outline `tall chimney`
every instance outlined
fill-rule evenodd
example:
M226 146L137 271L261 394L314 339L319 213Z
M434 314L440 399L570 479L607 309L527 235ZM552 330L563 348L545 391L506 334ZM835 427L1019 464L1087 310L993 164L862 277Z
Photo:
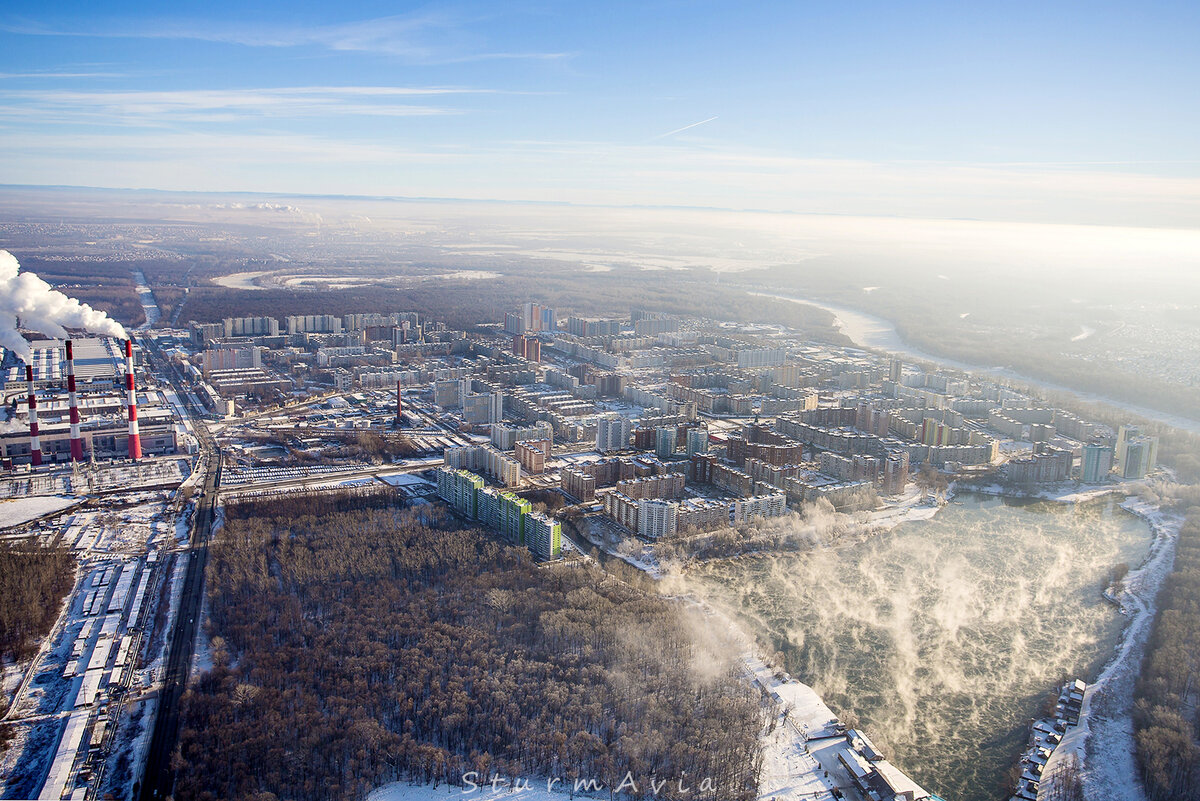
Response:
M137 415L137 411L133 364L132 339L125 340L125 359L129 426L128 435L128 455L131 460L141 460L142 453Z
M396 419L395 421L397 426L401 425L402 419L402 406L401 395L402 381L397 379Z
M82 461L84 457L83 442L80 433L80 417L77 394L72 341L68 339L65 343L68 391L69 396L70 434L70 457L72 461Z
M35 391L32 365L26 364L26 375L28 386L28 415L30 428L31 446L31 462L34 467L40 466L44 463L40 444L39 427L37 415L37 402Z

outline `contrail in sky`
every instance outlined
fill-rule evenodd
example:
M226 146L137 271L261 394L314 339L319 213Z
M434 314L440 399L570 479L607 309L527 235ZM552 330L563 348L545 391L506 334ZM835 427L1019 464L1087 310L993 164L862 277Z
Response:
M695 127L705 124L714 120L718 119L718 116L714 116L707 119L699 121L665 133L651 138L652 141L671 136Z

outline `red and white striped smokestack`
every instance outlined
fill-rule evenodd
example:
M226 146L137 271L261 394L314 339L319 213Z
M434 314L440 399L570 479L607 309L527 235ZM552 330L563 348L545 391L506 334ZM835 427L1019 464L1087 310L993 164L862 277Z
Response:
M30 428L31 446L31 462L34 467L43 465L43 457L40 442L39 427L37 413L37 402L35 391L32 365L26 364L26 375L28 386L28 415Z
M73 349L73 344L71 340L66 340L65 345L69 402L70 428L70 457L72 461L82 461L84 457L83 442L80 433L80 421L74 364Z
M134 377L132 347L132 340L125 340L125 357L127 392L127 399L129 423L128 438L128 455L131 460L141 460L142 454L138 422Z

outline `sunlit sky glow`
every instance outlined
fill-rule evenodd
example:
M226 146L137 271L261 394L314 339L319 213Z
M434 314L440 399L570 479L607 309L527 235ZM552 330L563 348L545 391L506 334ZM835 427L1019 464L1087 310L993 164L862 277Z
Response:
M216 2L163 4L9 2L0 13L0 183L474 198L630 205L682 205L849 214L1200 228L1200 3L1163 3L612 2L600 3L255 3Z

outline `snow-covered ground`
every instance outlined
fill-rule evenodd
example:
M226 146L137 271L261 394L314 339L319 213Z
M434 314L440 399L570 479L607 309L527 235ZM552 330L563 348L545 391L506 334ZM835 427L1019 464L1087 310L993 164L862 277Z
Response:
M831 799L835 782L827 778L822 764L809 750L809 740L825 734L835 734L836 717L811 687L775 672L756 656L747 653L742 658L753 681L770 694L779 705L779 711L769 730L762 739L763 762L759 788L759 801L795 799Z
M417 474L409 473L397 473L399 474L379 475L379 479L393 486L432 485L430 481L421 477Z
M869 521L871 526L889 529L907 521L926 520L931 519L942 507L925 503L926 494L912 485L899 497L887 503L881 508L870 512Z
M0 499L0 526L5 527L18 525L65 508L79 501L78 498L51 495L14 498Z
M1144 801L1145 793L1138 778L1132 720L1133 692L1146 644L1156 613L1157 592L1173 566L1176 540L1183 520L1178 516L1165 512L1153 504L1130 497L1121 506L1146 520L1154 532L1154 539L1144 563L1128 574L1116 599L1129 620L1115 654L1085 694L1079 725L1068 733L1047 764L1046 776L1052 776L1056 767L1072 753L1081 761L1085 797L1091 801ZM1050 792L1051 781L1044 781L1039 797Z
M189 670L193 681L196 676L212 669L213 663L211 643L206 630L208 623L210 608L207 593L202 601L200 620L196 628L195 639L193 643L193 657Z

